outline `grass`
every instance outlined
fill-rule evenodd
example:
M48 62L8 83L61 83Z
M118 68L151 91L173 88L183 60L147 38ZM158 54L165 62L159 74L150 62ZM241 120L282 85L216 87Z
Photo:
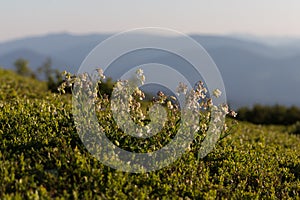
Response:
M186 152L183 157L171 165L158 171L141 174L133 174L120 172L103 165L90 155L83 146L76 132L71 111L71 95L65 95L61 96L48 92L46 84L32 79L18 76L13 72L0 69L0 199L158 199L243 199L299 199L300 193L300 136L287 134L288 127L282 126L263 126L240 122L230 135L219 143L214 151L202 160L198 160L197 155L194 151Z

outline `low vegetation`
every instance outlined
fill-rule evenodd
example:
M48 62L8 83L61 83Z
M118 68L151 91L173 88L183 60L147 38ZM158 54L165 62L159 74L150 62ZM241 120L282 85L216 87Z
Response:
M76 132L71 107L71 98L70 94L62 95L49 92L47 84L28 77L17 76L13 71L0 70L0 199L142 199L232 199L297 199L300 195L300 139L298 135L288 133L297 128L292 127L269 125L255 125L245 122L240 123L231 129L230 135L222 140L216 145L215 150L203 159L199 159L196 149L187 152L173 164L158 171L138 174L134 174L116 171L100 163L85 149ZM235 123L232 119L228 119L229 126Z
M244 121L246 121L257 124L270 124L285 125L289 125L294 124L299 121L300 123L300 108L296 107L297 106L286 107L281 105L265 106L259 104L255 104L252 108L243 107L238 110L239 116L238 114L237 119Z

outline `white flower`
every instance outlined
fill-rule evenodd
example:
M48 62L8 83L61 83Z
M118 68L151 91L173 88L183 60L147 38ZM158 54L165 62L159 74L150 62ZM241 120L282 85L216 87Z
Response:
M171 101L169 101L167 102L167 106L169 109L173 109L173 106Z
M122 81L118 81L115 86L115 89L116 87L117 91L121 91L123 88L123 86L121 82Z
M136 72L137 75L139 76L143 76L143 72L144 73L142 69L140 67Z
M228 109L228 105L224 104L222 105L221 106L221 110L224 112L222 113L228 114L229 113Z
M100 67L99 69L96 69L96 70L98 74L101 79L105 79L105 76L103 71Z
M229 113L230 116L235 117L237 116L237 113L234 111L232 109Z
M213 92L213 96L217 97L216 98L220 97L222 93L219 89L215 89Z
M145 78L143 70L140 68L136 71L137 78L143 86L144 83L145 81Z
M145 76L143 74L140 78L141 82L144 83L145 81Z
M186 94L187 90L187 85L183 84L185 83L180 82L179 85L176 90L178 92L176 93L182 94L180 93Z

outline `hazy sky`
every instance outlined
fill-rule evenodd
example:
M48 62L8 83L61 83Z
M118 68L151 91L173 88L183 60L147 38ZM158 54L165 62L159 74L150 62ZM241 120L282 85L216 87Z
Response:
M205 33L224 34L237 33L261 35L292 36L300 37L300 0L105 0L6 0L0 0L0 41L32 35L38 35L48 33L64 32L79 33L112 32L117 32L129 29L150 26L170 28L186 33Z

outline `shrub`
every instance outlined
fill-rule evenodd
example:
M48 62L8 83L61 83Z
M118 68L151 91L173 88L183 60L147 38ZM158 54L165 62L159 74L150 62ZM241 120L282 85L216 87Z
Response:
M300 121L300 108L293 106L288 108L284 106L279 105L269 106L264 106L257 104L255 105L254 105L252 109L245 107L238 109L238 113L237 119L242 121L246 121L257 124L269 124L286 125L290 125L297 122L298 121Z

